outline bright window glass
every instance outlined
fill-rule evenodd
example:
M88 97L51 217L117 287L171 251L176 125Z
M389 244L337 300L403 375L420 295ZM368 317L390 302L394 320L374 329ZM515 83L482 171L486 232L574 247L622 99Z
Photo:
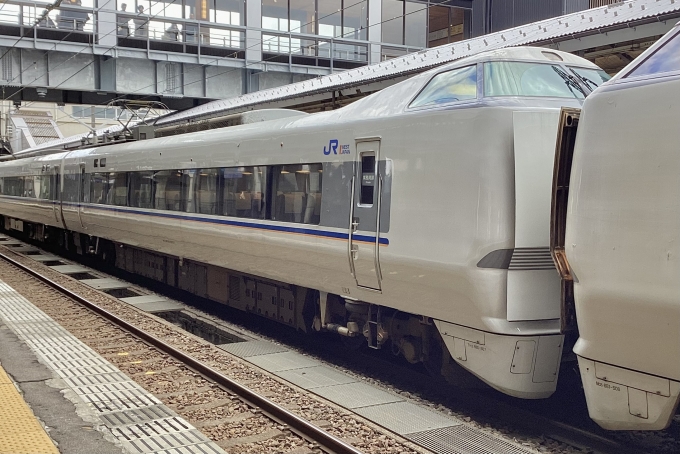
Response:
M562 67L555 65L526 62L491 62L484 64L484 90L485 96L510 96L571 98L584 99L586 94L578 84Z
M572 67L570 68L590 90L593 90L600 86L603 83L607 81L612 78L607 73L600 69L590 69L584 68Z
M330 37L338 37L342 35L342 30L341 26L342 22L342 0L323 0L318 3L318 11L319 35Z
M667 72L680 71L680 31L653 54L644 61L641 64L625 77L634 77Z
M432 79L411 104L410 107L418 107L448 103L466 100L475 99L477 94L477 81L476 66L474 65L441 73L437 75Z

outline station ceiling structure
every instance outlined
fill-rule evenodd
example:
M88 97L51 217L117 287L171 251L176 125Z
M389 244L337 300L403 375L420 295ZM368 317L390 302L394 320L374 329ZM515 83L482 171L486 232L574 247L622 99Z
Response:
M595 61L610 62L610 66L603 64L605 70L619 69L622 54L626 64L662 35L669 31L680 17L680 0L633 0L579 12L425 50L379 63L288 85L251 93L233 98L215 101L162 117L156 122L156 126L168 126L233 114L256 108L293 108L309 111L335 106L376 91L412 75L449 62L485 51L514 46L532 45L548 47L578 54Z
M680 0L632 0L570 14L470 39L425 50L382 62L283 86L207 103L196 107L162 116L153 121L156 127L179 128L209 120L258 109L285 108L313 112L337 108L428 69L485 51L523 45L541 46L575 53L593 61L611 73L619 70L673 27L680 18ZM25 150L20 153L41 153L50 149L60 150L77 147L88 134L79 134ZM122 126L109 126L97 132L101 135L121 132Z

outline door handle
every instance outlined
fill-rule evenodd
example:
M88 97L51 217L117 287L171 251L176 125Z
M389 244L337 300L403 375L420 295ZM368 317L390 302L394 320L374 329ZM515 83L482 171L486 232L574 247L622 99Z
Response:
M351 224L352 232L356 232L358 229L359 224L359 220L358 218L354 218Z
M354 245L354 243L351 247L351 252L353 261L354 260L356 260L358 255L359 250L358 245Z

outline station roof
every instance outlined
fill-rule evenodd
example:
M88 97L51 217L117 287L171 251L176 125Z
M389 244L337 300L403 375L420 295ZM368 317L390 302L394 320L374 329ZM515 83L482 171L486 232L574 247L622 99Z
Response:
M294 100L355 87L366 87L404 78L431 68L482 52L512 46L535 45L545 45L553 47L562 43L605 34L612 31L629 29L634 26L680 18L680 0L632 0L574 13L501 31L471 39L428 49L383 62L288 85L251 93L228 99L215 101L186 110L165 115L156 120L155 126L174 126L242 112L257 108L274 107L285 107L286 100ZM92 133L83 133L50 142L16 153L17 157L30 153L56 151L75 146ZM115 133L124 129L119 124L98 129L97 134Z
M164 116L156 122L156 126L167 126L240 112L263 103L333 91L404 76L481 52L505 47L558 42L558 41L629 26L635 24L677 17L680 12L680 0L633 0L592 9L513 28L467 40L432 48L379 63L292 84L251 93L228 99L215 101L196 107Z

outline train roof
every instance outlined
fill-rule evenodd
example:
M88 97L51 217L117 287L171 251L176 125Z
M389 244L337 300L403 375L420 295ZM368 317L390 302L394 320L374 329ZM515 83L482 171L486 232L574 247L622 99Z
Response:
M674 0L638 0L634 2L617 3L544 20L425 50L375 64L311 79L284 86L254 92L227 99L213 101L200 106L166 115L159 119L157 125L169 125L192 120L203 119L253 107L268 102L300 97L317 93L343 89L350 86L404 76L452 61L492 49L529 45L539 43L555 43L568 36L575 37L592 34L595 29L602 33L610 28L619 28L627 24L656 19L680 11L680 4Z

